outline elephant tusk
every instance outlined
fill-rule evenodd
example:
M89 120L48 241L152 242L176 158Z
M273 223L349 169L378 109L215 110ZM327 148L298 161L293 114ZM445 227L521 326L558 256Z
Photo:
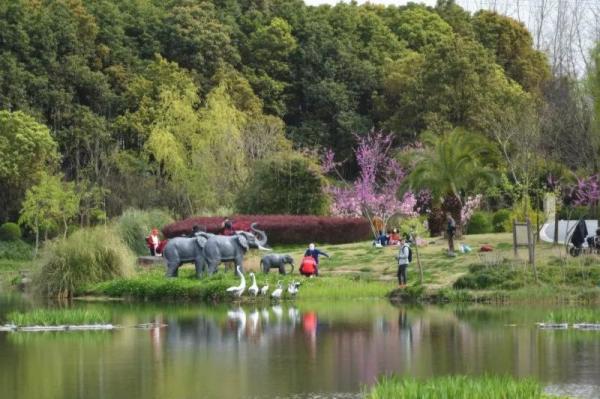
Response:
M261 250L268 251L272 251L272 249L271 248L267 248L260 245L258 245L258 249Z

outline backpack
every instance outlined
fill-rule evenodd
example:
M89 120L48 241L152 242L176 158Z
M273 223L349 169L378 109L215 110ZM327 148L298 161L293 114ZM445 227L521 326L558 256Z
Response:
M411 247L405 244L404 244L401 249L402 250L405 248L403 247L407 247L409 251L408 252L408 257L407 259L409 263L412 263L412 251Z

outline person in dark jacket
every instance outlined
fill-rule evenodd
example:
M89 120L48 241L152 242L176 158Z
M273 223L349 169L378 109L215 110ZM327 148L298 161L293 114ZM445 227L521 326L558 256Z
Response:
M310 243L308 248L305 253L304 256L310 256L314 258L316 265L315 269L316 267L315 275L318 276L319 255L322 255L328 258L330 258L330 256L326 253L317 249L316 248L314 243Z
M227 216L223 221L222 223L222 227L221 234L224 235L230 236L235 234L235 232L233 229L233 221L231 221Z
M454 256L455 252L454 245L454 238L456 231L456 223L449 211L446 215L447 223L447 227L446 231L448 240L448 254L452 256Z

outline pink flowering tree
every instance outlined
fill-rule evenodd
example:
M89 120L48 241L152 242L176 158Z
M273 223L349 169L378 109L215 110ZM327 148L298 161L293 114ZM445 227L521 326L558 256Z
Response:
M372 132L364 137L358 137L358 146L354 151L360 172L358 178L353 182L346 182L336 168L340 165L334 161L334 153L330 150L325 154L322 165L324 173L336 173L345 184L341 186L332 186L325 188L333 200L331 208L332 214L340 216L360 216L367 217L371 223L374 234L376 234L374 218L378 217L383 221L384 227L393 215L400 214L407 216L415 216L416 212L414 210L418 200L412 192L408 192L399 198L397 193L405 176L405 172L396 160L390 156L392 136L377 132Z
M466 226L471 218L473 214L481 205L482 195L478 194L479 195L471 196L467 197L467 198L461 209L461 215L460 213L461 218L460 222L462 226Z

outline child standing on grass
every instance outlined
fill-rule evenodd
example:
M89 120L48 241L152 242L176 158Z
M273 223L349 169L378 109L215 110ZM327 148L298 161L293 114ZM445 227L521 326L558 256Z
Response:
M407 278L406 274L407 268L410 263L410 247L405 237L401 237L399 241L400 248L399 253L396 257L398 261L398 272L397 274L398 278L399 288L405 288L407 283Z

